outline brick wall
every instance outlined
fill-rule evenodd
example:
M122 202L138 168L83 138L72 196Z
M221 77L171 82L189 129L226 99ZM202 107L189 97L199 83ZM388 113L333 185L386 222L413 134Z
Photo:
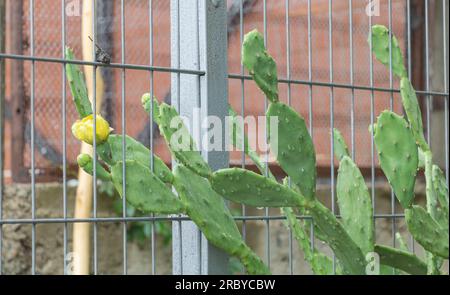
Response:
M35 106L36 131L40 133L54 149L62 153L62 114L61 110L62 64L36 63ZM35 55L48 57L61 57L61 1L41 0L34 3ZM149 34L148 1L126 1L125 25L126 63L135 64L149 64L150 48ZM308 61L307 0L291 0L289 13L291 41L290 52L290 65L291 79L308 81ZM318 82L330 82L328 28L328 0L312 0L312 28L311 32L312 50L312 80ZM333 1L333 56L333 79L335 83L346 84L350 82L349 24L348 1ZM319 167L330 167L330 87L312 86L313 133ZM369 61L369 49L366 41L369 29L368 18L364 12L366 1L353 1L353 40L354 84L368 86L370 82ZM127 133L136 137L149 119L140 106L140 94L149 91L150 73L141 71L126 70L125 104ZM267 23L268 49L277 61L280 78L286 78L287 69L285 11L284 1L267 0ZM369 91L357 90L353 92L355 104L355 138L356 162L363 167L370 167L371 161L369 132L371 95ZM170 17L169 0L154 0L154 50L154 64L160 66L170 66ZM263 96L252 81L245 81L242 91L240 80L229 79L229 100L237 111L241 112L241 94L244 91L245 115L262 115L264 110ZM350 106L352 90L334 87L334 123L343 133L347 141L350 142ZM291 84L290 89L292 106L304 116L309 125L309 85ZM75 163L80 144L71 135L70 126L77 117L67 88L67 155L69 163ZM392 27L403 49L405 41L405 1L393 0L392 5ZM81 16L66 16L66 43L75 49L77 57L81 58L80 38ZM240 73L240 36L238 27L229 37L229 73ZM121 69L113 69L113 98L115 102L114 125L116 132L121 132ZM250 13L244 17L244 32L256 28L263 32L263 2L257 0ZM120 62L121 53L120 38L120 5L114 5L114 22L111 27L114 41L113 62ZM161 101L170 91L170 73L154 72L154 92ZM374 85L378 87L389 87L389 73L381 64L374 62L373 77ZM375 115L389 107L390 94L375 91ZM23 18L25 54L29 54L28 1L25 1ZM6 169L8 178L11 161L10 124L6 121ZM381 1L381 15L373 18L373 23L388 24L387 1ZM36 150L36 167L45 168L53 165L43 156L46 150ZM30 87L30 62L25 62L25 86L26 100L29 101ZM162 140L156 139L156 152L169 162L169 155ZM280 83L280 99L287 102L288 85ZM398 94L394 94L394 110L401 113L401 102ZM27 144L24 153L25 165L30 165L30 150ZM239 153L232 153L232 163L239 163L241 158ZM7 80L7 96L10 102L10 86L14 81ZM7 69L11 66L8 60Z

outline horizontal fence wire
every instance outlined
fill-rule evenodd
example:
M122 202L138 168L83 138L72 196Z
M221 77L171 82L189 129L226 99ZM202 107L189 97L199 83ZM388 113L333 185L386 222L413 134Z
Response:
M29 0L29 21L30 55L20 55L0 52L0 59L30 62L30 114L31 128L30 132L31 184L31 218L3 218L4 210L0 207L0 245L3 245L3 225L24 224L31 225L31 273L36 275L36 226L40 224L64 224L63 235L63 244L64 258L69 254L69 225L76 223L89 223L93 225L93 273L98 275L98 223L120 223L122 227L122 251L123 274L127 274L129 270L127 224L133 222L152 222L150 252L151 258L150 272L157 275L156 262L158 258L156 240L155 223L161 221L177 222L179 231L175 234L182 241L181 222L191 220L185 216L159 216L152 214L148 216L133 217L127 215L126 191L124 184L121 217L98 217L96 166L94 164L93 199L92 218L71 218L68 213L68 188L67 137L66 130L67 110L66 77L64 69L65 64L74 64L82 66L91 66L94 78L92 88L96 89L96 80L97 68L111 68L120 70L121 131L124 136L126 131L126 70L145 71L148 75L148 87L152 98L154 93L154 74L158 72L177 74L177 97L180 97L180 75L194 75L200 77L208 74L199 68L195 69L180 69L179 47L178 52L177 67L154 66L154 40L153 33L154 21L153 0L148 0L149 52L149 65L127 63L125 52L126 43L125 34L125 24L126 14L124 0L120 0L120 38L121 54L119 63L106 64L94 61L70 60L64 59L64 49L67 42L66 30L65 1L61 0L61 13L62 17L61 32L61 57L47 57L35 56L35 28L34 9L35 1ZM313 115L314 87L329 88L329 126L331 131L335 124L335 89L349 89L350 141L352 159L357 158L360 153L370 153L370 190L374 211L374 220L387 219L391 221L392 246L396 246L395 234L398 229L398 222L404 219L404 214L397 213L395 195L390 191L390 213L376 213L376 161L373 135L370 140L370 151L356 151L356 134L355 125L357 113L355 91L368 91L370 124L375 122L376 114L375 101L377 92L389 93L389 106L392 111L397 103L394 97L401 89L394 88L392 66L389 70L389 87L380 87L375 85L373 57L371 48L367 49L369 64L369 80L367 85L357 84L355 77L353 4L357 1L348 0L349 58L349 83L336 82L334 78L333 49L334 28L333 17L333 2L328 0L327 5L329 64L329 81L316 81L313 77L313 57L312 0L306 0L307 40L307 79L294 79L291 66L292 58L291 47L299 45L292 41L291 30L292 23L290 12L294 1L284 0L284 24L286 31L286 49L285 54L286 76L277 80L286 86L286 96L288 104L294 103L292 85L305 85L307 90L306 108L309 121L309 131L314 139ZM62 71L61 81L62 161L63 216L55 218L40 218L36 216L35 143L35 99L36 67L37 63L52 64L60 64ZM429 18L430 0L425 0L425 20L424 24L425 38L425 88L416 92L425 98L425 123L427 130L431 130L432 120L432 107L434 99L443 100L444 112L445 173L448 182L449 175L448 104L449 94L446 68L448 60L447 46L446 15L447 2L443 0L443 15L444 73L444 91L431 90ZM265 226L264 237L264 258L270 268L273 263L271 239L271 221L286 221L286 216L270 214L269 209L265 208L264 214L248 217L246 206L240 206L241 211L234 219L242 224L242 236L247 241L248 231L248 221L263 221ZM240 86L240 114L245 117L246 103L246 81L253 80L245 71L241 64L238 71L227 75L230 81L237 80ZM329 196L333 213L339 218L335 197L335 167L333 154L334 140L330 135L330 160L329 181L331 185ZM265 43L270 50L272 41L268 33L271 25L268 15L268 0L262 0L262 24ZM245 32L245 0L238 0L238 41L242 45ZM408 53L412 50L411 37L411 0L406 0L406 47ZM288 243L288 266L290 274L294 274L296 258L294 254L295 242L289 230ZM388 0L388 30L392 33L392 0ZM149 148L153 151L155 146L153 128L149 128L150 138ZM412 74L411 55L408 54L406 62L409 76ZM0 275L4 266L3 257L4 247L0 247ZM246 155L242 151L240 167L247 168ZM149 155L150 168L154 170L154 153ZM368 20L368 31L375 22L370 14ZM311 220L311 216L297 215L298 220ZM311 224L311 243L314 247L314 228ZM100 111L96 108L96 90L93 97L94 112ZM93 41L97 41L95 21L93 27ZM183 265L183 255L173 262ZM124 140L122 159L125 164L125 142ZM415 252L415 243L411 237L411 249ZM94 3L92 9L95 16L98 9ZM431 132L427 132L427 140L431 143ZM149 121L153 123L153 111L149 115ZM125 183L125 165L123 165L123 182ZM94 139L94 155L97 146ZM268 109L266 100L263 109ZM92 54L95 59L95 45ZM179 253L183 251L181 242ZM178 4L178 23L180 13ZM67 274L65 266L63 274ZM178 45L180 36L178 30ZM96 125L94 118L94 130ZM3 191L0 196L4 197Z
M148 221L187 221L191 218L183 216L155 216L153 217L110 217L76 218L45 218L23 219L6 219L0 220L0 224L25 224L23 223L32 224L57 223L61 223L68 222L66 223L91 222L125 222ZM268 215L262 215L260 216L234 216L233 219L237 221L242 221L257 220L261 221L276 220L286 220L286 216ZM377 219L398 218L404 218L404 214L378 214L373 217ZM302 220L312 219L307 215L296 215L297 219ZM339 219L341 218L339 214L335 215Z

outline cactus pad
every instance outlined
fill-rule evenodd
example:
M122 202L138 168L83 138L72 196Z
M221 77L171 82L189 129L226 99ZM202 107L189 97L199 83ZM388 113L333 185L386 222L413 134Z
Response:
M77 111L81 119L93 113L91 103L88 97L88 93L84 77L79 67L75 64L67 63L65 67L67 80L68 80L74 103ZM65 49L65 58L70 61L74 60L74 54L71 48L67 47Z
M150 150L142 144L131 137L126 135L125 137L126 143L125 154L126 160L135 160L140 164L149 168L152 155ZM108 139L111 160L113 165L123 159L122 149L123 149L123 135L110 135ZM171 171L159 157L155 155L153 155L154 174L162 181L166 183L172 183L173 177Z
M144 109L147 114L150 114L152 107L151 103L152 101L150 97L150 93L146 93L142 95L141 99L141 103ZM153 119L156 123L158 121L159 115L159 103L155 96L153 99Z
M338 129L334 128L333 130L334 144L334 152L339 161L345 156L351 157L347 146L343 137L341 133Z
M336 189L341 217L344 227L353 240L365 254L373 251L374 241L375 236L374 231L373 209L371 202L371 198L363 177L360 171L353 161L348 156L344 156L340 162L339 167Z
M430 215L426 210L419 206L412 206L411 208L405 210L405 217L408 228L415 240L426 250L441 257L448 259L449 255L449 236L448 231L442 228Z
M196 149L194 141L190 135L188 130L183 123L176 110L172 107L164 103L159 106L160 114L158 122L159 128L171 151L176 160L203 177L208 177L211 173L211 169ZM183 139L182 142L178 142L178 138Z
M213 191L208 181L182 165L176 165L174 172L175 179L174 185L182 201L186 207L186 212L197 225L208 240L217 247L224 250L229 254L240 258L242 262L246 267L248 272L252 274L267 274L269 271L259 258L252 252L244 242L229 210L220 195Z
M311 137L308 132L304 119L290 107L281 103L271 103L266 113L268 126L270 131L269 134L273 132L273 126L270 126L270 117L278 117L278 142L269 137L272 152L276 154L278 162L283 170L291 177L291 181L300 188L303 195L308 198L313 198L315 194L316 176L316 160L314 146Z
M408 76L404 65L403 57L398 41L395 36L392 35L391 47L389 44L390 42L390 37L389 30L385 26L379 25L374 25L371 30L372 42L372 50L378 60L386 66L390 68L391 58L392 55L392 72L400 78ZM370 35L369 37L369 45L370 43Z
M247 170L238 168L221 169L214 173L210 180L214 190L228 200L247 205L257 207L296 207L301 206L304 202L301 196L289 188L280 184L273 180Z
M429 149L423 134L423 127L421 111L418 102L417 98L416 93L408 78L405 77L401 79L400 86L402 101L406 114L416 141L419 146L425 151Z
M125 176L126 185L125 189L127 202L131 204L134 207L145 213L154 213L169 214L180 213L184 211L184 207L182 203L162 181L152 173L148 167L142 165L136 161L132 160L127 160L125 163L126 178ZM123 179L123 162L119 161L111 169L112 180L116 189L122 197Z
M375 126L374 139L378 152L379 159L381 167L388 180L391 185L396 196L403 208L408 208L411 204L414 197L414 188L418 164L418 149L414 137L408 124L403 118L390 111L384 111L378 118L377 124Z
M342 269L342 274L365 274L365 258L361 250L344 229L332 212L319 202L317 200L313 200L308 206L309 211L315 223L321 231L322 235L324 235L326 242L334 252Z
M274 60L267 52L264 43L264 37L255 29L245 35L242 47L242 63L247 69L254 80L259 87L271 102L278 102L278 86L277 67Z
M325 255L321 253L311 246L311 242L307 234L297 218L292 208L281 208L282 212L286 216L289 226L291 229L294 236L297 241L300 248L303 252L304 258L310 265L314 274L319 275L329 275L333 274L333 263L331 259Z
M375 245L374 251L380 256L380 263L406 272L413 275L427 275L427 267L426 263L421 260L415 255L409 252L402 250L380 245Z
M433 165L432 170L432 174L433 186L437 194L438 199L441 207L444 212L448 215L449 207L449 194L446 180L444 175L440 168L436 165Z

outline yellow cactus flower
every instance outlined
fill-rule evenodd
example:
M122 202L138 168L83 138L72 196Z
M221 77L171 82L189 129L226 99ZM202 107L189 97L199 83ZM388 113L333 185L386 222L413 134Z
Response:
M80 140L87 143L93 145L93 140L94 118L92 114L87 116L81 120L77 120L72 126L72 132L75 137ZM106 141L111 131L109 124L104 118L97 114L96 117L96 144L100 144Z

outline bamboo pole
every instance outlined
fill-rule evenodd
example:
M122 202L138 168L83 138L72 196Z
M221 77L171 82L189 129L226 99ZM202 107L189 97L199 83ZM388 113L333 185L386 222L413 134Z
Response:
M74 223L73 231L74 275L85 275L89 274L90 268L90 223ZM92 199L93 177L79 169L78 176L78 186L76 194L75 211L75 218L90 218L92 209ZM94 19L92 7L92 0L84 0L82 8L82 33L81 35L83 60L90 61L94 61L93 50L94 43L89 40L89 36L93 36L93 25ZM101 68L97 68L96 73L96 109L99 113L104 92L104 84L100 69ZM94 70L92 66L84 66L84 70L89 98L92 101L94 94L93 84L94 74ZM91 146L83 142L80 153L92 154L93 150Z

